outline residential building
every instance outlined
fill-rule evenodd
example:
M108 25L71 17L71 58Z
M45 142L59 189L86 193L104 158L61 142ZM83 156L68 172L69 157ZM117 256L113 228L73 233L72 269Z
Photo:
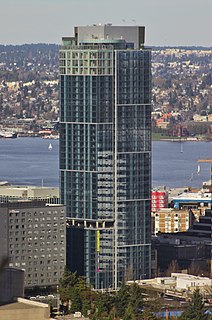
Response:
M124 280L149 277L151 268L151 219L150 214L151 182L151 53L149 49L144 48L144 27L134 26L114 26L108 24L82 27L75 27L74 37L64 37L60 49L60 97L61 103L60 148L61 200L67 207L67 216L69 217L71 230L83 228L75 247L83 243L81 250L83 258L76 262L73 251L70 255L70 268L74 271L83 268L87 280L96 288L119 287Z
M43 201L21 201L17 202L0 203L0 242L1 246L0 255L0 260L5 257L9 257L9 266L25 270L25 288L31 288L35 286L55 286L59 284L59 280L63 273L66 262L66 215L64 206L60 205L48 205Z
M190 228L191 228L195 219L195 217L192 211L190 210L180 210L169 208L163 208L152 214L153 220L153 224L154 228L153 233L156 234L159 232L165 233L182 232L186 231Z
M151 195L151 210L152 212L156 212L158 210L162 208L167 208L168 206L168 191L164 190L157 189L153 189Z

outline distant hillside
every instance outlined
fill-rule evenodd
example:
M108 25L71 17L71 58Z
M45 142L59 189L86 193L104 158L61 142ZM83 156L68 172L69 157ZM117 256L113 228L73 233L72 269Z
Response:
M40 80L41 78L52 79L52 74L50 77L48 72L55 74L55 77L58 73L58 52L59 46L55 44L26 44L22 45L0 45L0 79L4 79L6 81L25 81Z
M159 112L155 117L155 125L157 126L159 122L161 114L172 113L170 119L165 119L163 125L167 127L168 120L172 127L180 123L186 123L193 120L195 115L199 115L203 117L209 118L208 115L212 114L211 98L212 72L212 49L201 47L181 47L152 47L152 78L153 88L152 93L153 110ZM0 45L0 120L12 115L22 116L24 109L24 117L33 116L44 117L54 119L58 117L59 103L58 95L59 67L59 45L55 44L26 44L22 45ZM17 84L11 84L11 82L17 82Z

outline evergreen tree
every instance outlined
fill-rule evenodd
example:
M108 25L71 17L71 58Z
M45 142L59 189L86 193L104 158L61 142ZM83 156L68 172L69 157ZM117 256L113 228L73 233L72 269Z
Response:
M143 315L143 319L148 320L157 320L161 319L160 317L156 316L156 313L160 312L162 308L162 306L160 300L157 296L158 295L153 295L150 300L149 298L148 301L145 302L144 307Z
M116 296L116 300L115 303L117 314L119 317L123 317L128 306L129 302L130 295L129 288L127 285L123 284L122 285Z
M204 304L202 296L199 291L198 289L194 291L191 302L190 302L188 307L183 313L180 318L180 320L208 320L210 319L208 315L204 314Z
M78 311L82 311L82 300L79 293L79 290L74 287L73 287L70 294L71 306L71 313L77 312Z
M130 296L129 303L132 310L133 314L135 317L135 319L139 319L142 312L143 306L142 290L139 286L138 284L134 283L134 284L130 286Z
M124 315L123 320L135 320L136 319L134 315L131 307L130 304L129 304L126 310Z

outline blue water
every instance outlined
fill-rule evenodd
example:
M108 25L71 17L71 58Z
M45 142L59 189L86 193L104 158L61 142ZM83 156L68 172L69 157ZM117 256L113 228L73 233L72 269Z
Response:
M0 139L0 180L6 180L13 184L30 185L41 185L43 180L44 186L59 186L59 141L37 138L18 138L16 139ZM153 186L160 186L165 185L171 187L179 187L186 186L201 187L202 182L210 179L210 164L202 164L200 175L197 174L197 159L212 158L212 142L183 142L183 153L180 143L176 142L162 142L158 141L152 143L153 156L152 169L152 178ZM51 141L53 149L49 151L48 146Z
M210 179L210 168L212 163L204 163L200 164L201 170L199 176L197 173L197 159L212 159L212 142L183 142L183 146L178 142L172 142L156 141L158 142L153 142L152 147L153 170L152 179L153 186L162 185L166 185L172 187L190 186L197 187L201 187L203 181L206 181Z
M59 182L59 161L58 156L59 144L59 140L52 140L37 138L18 138L16 139L0 139L0 180L6 180L13 184L30 185L41 185L43 180L44 186L58 186ZM52 145L52 150L47 149L50 142Z

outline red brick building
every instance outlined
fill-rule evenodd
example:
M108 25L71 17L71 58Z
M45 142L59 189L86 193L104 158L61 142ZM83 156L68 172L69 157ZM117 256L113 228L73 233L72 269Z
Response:
M158 210L162 208L167 208L168 206L168 192L165 190L153 190L151 194L151 210L152 212L156 212Z

